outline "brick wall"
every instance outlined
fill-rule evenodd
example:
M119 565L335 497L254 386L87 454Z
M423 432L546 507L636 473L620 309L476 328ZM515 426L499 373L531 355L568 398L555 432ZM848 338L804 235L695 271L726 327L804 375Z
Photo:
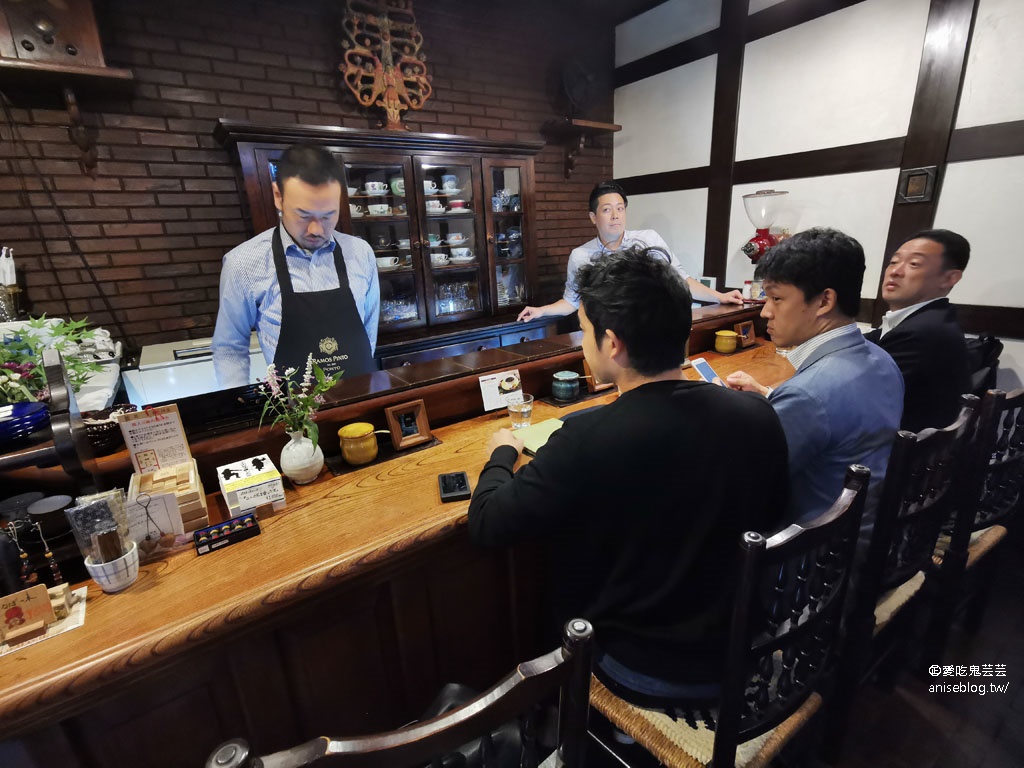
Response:
M235 161L211 136L218 117L273 123L328 124L359 128L375 127L378 115L366 111L336 85L340 3L323 0L179 0L163 3L111 0L96 7L108 65L132 68L137 81L129 96L93 95L79 99L87 122L94 131L100 159L95 181L79 172L78 151L67 138L67 114L53 103L53 93L12 94L14 133L6 117L0 118L0 243L14 246L30 312L89 317L136 349L147 344L211 335L216 314L220 259L225 251L252 235ZM558 114L550 96L551 67L571 55L608 69L612 66L613 26L590 19L576 19L569 3L532 2L505 4L447 0L419 0L415 5L435 94L420 112L406 113L410 129L518 140L540 140L539 126ZM551 144L537 156L538 250L542 302L559 297L569 250L593 235L585 213L586 196L593 183L611 174L611 148L591 148L581 156L571 181L563 179L563 148ZM611 119L611 93L590 118Z

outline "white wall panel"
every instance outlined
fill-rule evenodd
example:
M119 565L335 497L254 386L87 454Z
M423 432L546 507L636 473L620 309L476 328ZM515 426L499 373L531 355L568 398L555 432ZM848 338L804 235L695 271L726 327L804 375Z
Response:
M737 141L738 160L820 149L905 135L915 90L927 17L929 0L867 0L858 4L754 42L746 46Z
M616 31L616 48L615 65L620 66L715 29L719 26L721 11L721 0L670 0L617 26Z
M714 94L717 55L706 58L616 89L614 122L622 125L622 130L614 135L614 176L621 177L708 165L710 156Z
M1021 202L1024 198L1024 156L949 164L936 213L935 226L958 232L968 239L972 247L971 260L962 280L953 290L950 298L958 303L1020 307L1024 306L1024 269L1020 244Z
M748 9L748 13L752 15L767 8L778 4L785 1L783 0L750 0Z
M742 195L764 189L786 190L790 193L785 208L772 230L776 232L786 227L792 233L818 226L838 229L858 240L865 250L866 270L862 290L862 297L875 298L883 260L893 200L898 179L898 168L886 170L734 186L730 228L726 283L735 288L753 276L754 266L739 249L755 232L746 215L742 203Z
M686 271L695 278L703 274L707 203L707 188L631 196L629 200L627 224L629 229L652 229L658 232L679 259Z
M967 69L957 117L957 128L1024 119L1024 40L1024 3L1020 0L981 0L971 43Z
M1005 391L1009 392L1024 386L1024 341L1017 341L1002 337L1004 348L1000 356L996 387Z

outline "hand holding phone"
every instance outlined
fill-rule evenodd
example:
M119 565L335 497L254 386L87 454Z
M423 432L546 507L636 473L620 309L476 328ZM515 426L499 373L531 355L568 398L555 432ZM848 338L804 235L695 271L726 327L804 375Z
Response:
M724 386L724 383L718 375L704 358L693 358L691 362L692 367L696 370L703 380L709 383L714 383L715 378L719 378L719 386Z

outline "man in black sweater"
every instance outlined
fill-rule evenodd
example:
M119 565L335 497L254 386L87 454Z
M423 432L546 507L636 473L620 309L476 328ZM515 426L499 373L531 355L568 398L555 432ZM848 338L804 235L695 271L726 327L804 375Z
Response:
M775 412L764 398L686 379L680 369L692 320L689 290L660 250L608 254L579 270L580 319L585 357L597 378L617 384L619 399L604 407L568 419L530 463L513 472L523 445L510 430L502 429L490 441L491 456L480 477L468 511L471 536L482 546L504 546L527 540L544 540L548 546L551 629L578 615L593 622L598 652L597 673L639 704L647 697L691 696L714 691L724 659L728 623L736 584L739 541L744 530L772 531L785 510L788 478L786 440Z
M946 230L926 230L913 235L897 249L886 268L881 295L891 309L883 317L881 326L867 333L867 339L877 344L892 356L904 377L904 406L901 428L916 432L928 427L941 428L951 424L959 414L959 396L970 391L970 372L966 343L953 306L946 297L962 277L970 256L969 242L959 234Z

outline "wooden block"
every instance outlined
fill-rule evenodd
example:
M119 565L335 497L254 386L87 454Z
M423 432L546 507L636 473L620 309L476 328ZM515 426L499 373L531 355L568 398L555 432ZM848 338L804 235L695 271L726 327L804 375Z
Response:
M5 639L8 645L14 645L34 638L45 634L47 625L45 621L40 620L32 623L22 625L14 629L7 630L5 634Z
M208 518L204 517L199 518L183 523L184 530L187 534L205 527L209 524Z

